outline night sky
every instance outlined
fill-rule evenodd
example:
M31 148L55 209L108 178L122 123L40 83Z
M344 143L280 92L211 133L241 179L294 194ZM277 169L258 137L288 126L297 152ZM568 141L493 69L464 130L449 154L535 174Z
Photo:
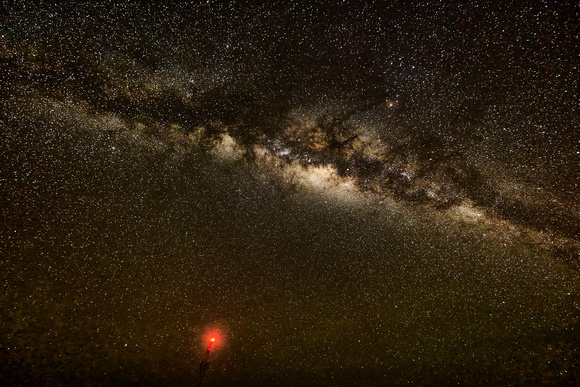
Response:
M65 2L65 6L23 1L1 3L0 29L0 385L195 385L209 337L216 337L203 386L496 385L580 385L580 139L578 107L578 5L562 1L490 2L354 2L350 1L286 2L262 6L240 1L144 5L126 2Z

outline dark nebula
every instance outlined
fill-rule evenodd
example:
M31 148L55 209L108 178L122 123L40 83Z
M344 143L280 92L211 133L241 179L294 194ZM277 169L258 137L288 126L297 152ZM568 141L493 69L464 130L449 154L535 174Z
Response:
M498 5L473 0L457 6L438 2L288 2L271 5L208 1L146 6L131 2L96 2L60 5L4 2L0 17L0 209L1 213L0 383L12 385L191 385L198 381L199 366L210 336L217 337L203 385L499 385L580 384L579 364L580 140L577 104L578 76L577 7L566 2L514 2Z

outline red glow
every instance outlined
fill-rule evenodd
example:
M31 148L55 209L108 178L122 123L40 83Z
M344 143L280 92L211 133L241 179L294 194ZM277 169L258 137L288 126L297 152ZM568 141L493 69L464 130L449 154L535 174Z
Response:
M218 347L222 344L222 336L221 332L215 329L211 329L211 330L206 331L202 338L204 346L208 347L209 348L214 349Z

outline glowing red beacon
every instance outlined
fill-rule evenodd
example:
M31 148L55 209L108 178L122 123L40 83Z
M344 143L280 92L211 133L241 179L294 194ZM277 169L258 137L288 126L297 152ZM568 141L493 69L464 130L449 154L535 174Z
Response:
M198 386L201 386L201 384L209 366L209 356L213 346L217 346L220 341L220 337L219 333L214 331L210 331L204 335L204 342L208 343L205 353L205 355L200 365L199 377Z

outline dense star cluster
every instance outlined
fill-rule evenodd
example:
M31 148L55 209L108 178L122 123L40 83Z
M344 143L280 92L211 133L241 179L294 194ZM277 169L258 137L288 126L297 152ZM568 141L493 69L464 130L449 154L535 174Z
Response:
M199 363L213 338L203 385L271 385L530 384L578 382L578 292L580 261L580 137L577 106L578 75L577 8L568 3L540 1L504 4L470 1L463 4L332 1L262 5L210 1L160 5L117 2L41 5L25 2L3 6L0 15L0 208L1 214L0 382L4 384L190 385L198 380Z

